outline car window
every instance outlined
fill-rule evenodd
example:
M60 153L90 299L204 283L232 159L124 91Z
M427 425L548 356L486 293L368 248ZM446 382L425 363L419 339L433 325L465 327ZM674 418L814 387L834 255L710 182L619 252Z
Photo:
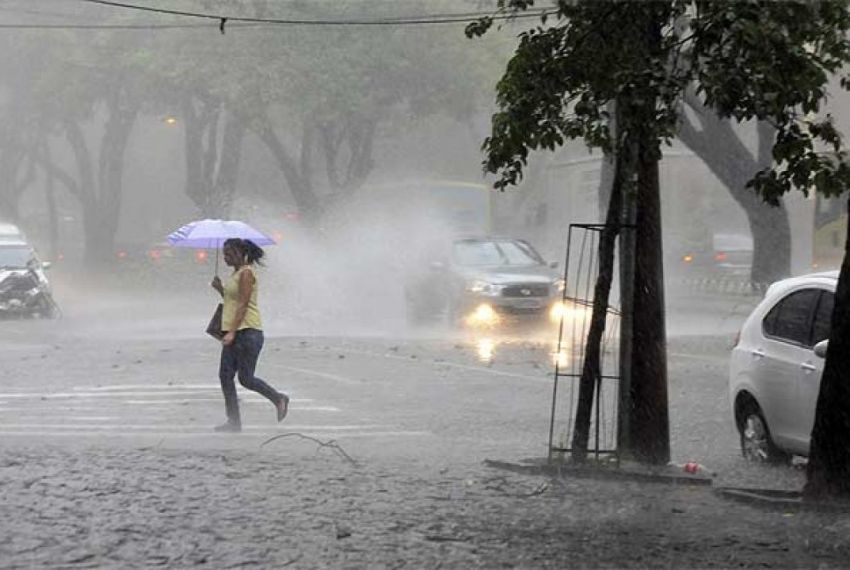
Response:
M834 305L834 294L825 290L820 297L815 315L813 326L813 332L812 343L815 344L824 340L828 339L830 330L831 318Z
M494 242L473 240L463 240L453 243L453 256L456 263L463 266L477 266L500 265L504 263L504 259L501 252Z
M781 307L781 303L779 303L774 306L763 320L763 331L766 336L775 336L775 331L776 323Z
M32 250L26 247L2 247L0 250L0 267L22 268L27 266L33 256Z
M810 347L811 318L820 294L820 289L804 289L790 294L777 304L766 317L763 324L765 334L772 337L797 343Z
M520 242L507 241L503 241L498 244L506 259L506 264L519 266L526 265L537 265L542 262L538 255L527 245Z

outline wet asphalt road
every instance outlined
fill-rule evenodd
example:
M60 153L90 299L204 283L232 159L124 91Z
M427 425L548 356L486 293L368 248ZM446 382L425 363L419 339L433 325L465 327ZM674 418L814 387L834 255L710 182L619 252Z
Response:
M552 345L548 337L498 338L482 349L481 338L426 332L405 338L294 335L285 330L270 332L257 374L292 397L291 413L281 425L275 422L273 407L257 395L240 391L245 429L241 435L216 435L210 428L223 420L223 405L216 379L218 347L211 339L197 337L183 319L89 320L73 314L60 321L3 323L0 333L0 451L0 498L15 522L0 543L8 567L51 565L63 567L152 566L178 567L211 563L216 567L259 565L401 567L490 565L496 552L478 540L471 552L452 521L462 520L472 500L480 517L522 510L540 488L536 479L488 472L480 463L487 458L515 461L546 454L552 391ZM803 476L799 469L750 466L741 461L726 398L727 349L743 310L720 299L706 302L716 320L704 319L696 330L689 316L670 324L669 389L673 462L696 461L717 474L715 484L799 489ZM359 532L358 525L367 525L381 556L348 545L340 550L338 541ZM520 566L537 567L531 552L506 558Z

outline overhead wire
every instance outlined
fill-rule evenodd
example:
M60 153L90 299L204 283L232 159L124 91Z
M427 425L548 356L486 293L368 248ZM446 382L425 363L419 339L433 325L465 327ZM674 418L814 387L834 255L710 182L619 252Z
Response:
M353 26L386 26L464 23L473 23L485 18L496 20L506 20L518 18L535 18L554 13L554 10L534 9L519 13L491 12L472 12L448 14L432 14L425 16L416 16L389 18L361 19L310 19L288 18L267 18L218 14L161 8L112 0L78 0L81 2L116 8L166 15L212 20L219 23L220 28L233 23L247 23L277 25Z

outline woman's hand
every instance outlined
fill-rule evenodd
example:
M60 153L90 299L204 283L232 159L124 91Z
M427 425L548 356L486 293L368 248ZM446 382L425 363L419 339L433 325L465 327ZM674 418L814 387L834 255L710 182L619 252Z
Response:
M232 344L234 342L235 338L235 331L228 331L224 336L222 339L222 343L224 346L228 346Z
M216 275L213 279L211 283L211 287L221 294L223 295L223 286L220 278Z

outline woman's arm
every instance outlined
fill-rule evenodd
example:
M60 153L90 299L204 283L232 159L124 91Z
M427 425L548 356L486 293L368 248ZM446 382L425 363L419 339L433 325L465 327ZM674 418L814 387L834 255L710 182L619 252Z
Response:
M220 278L216 275L213 279L211 283L211 287L219 293L223 298L224 294L223 286Z

